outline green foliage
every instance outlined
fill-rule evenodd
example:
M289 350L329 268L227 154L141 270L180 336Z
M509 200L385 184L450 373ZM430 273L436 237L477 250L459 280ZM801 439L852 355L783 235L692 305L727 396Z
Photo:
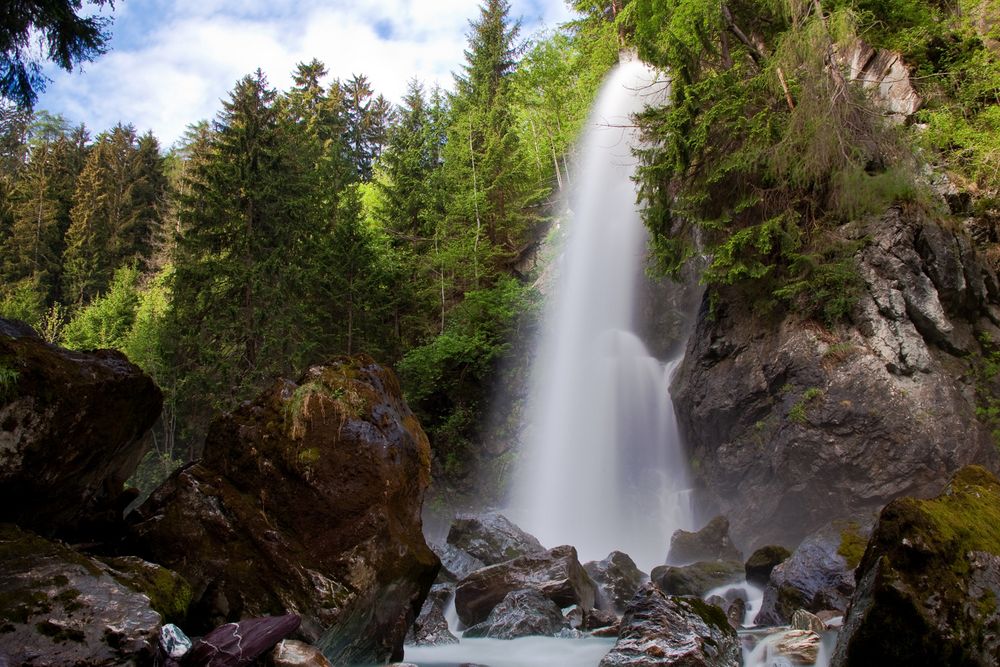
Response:
M859 86L847 81L835 56L838 45L851 43L855 34L855 12L846 5L816 13L818 4L753 0L733 2L635 0L630 7L641 56L671 70L672 104L647 110L639 118L648 145L640 151L640 194L657 264L666 273L675 274L695 255L708 252L712 259L702 278L710 286L735 285L765 309L777 303L830 324L849 315L860 285L852 257L857 248L832 232L840 222L881 211L895 203L916 201L920 196L899 130L883 122Z
M847 522L841 531L841 540L837 550L838 554L845 558L849 568L854 569L859 565L864 554L868 539L861 533L859 525L855 522Z
M19 375L19 371L11 365L9 361L5 360L0 360L0 402L7 402L16 396L16 391Z
M788 417L791 421L801 424L806 424L808 420L807 409L810 404L821 398L825 394L822 390L816 387L812 387L806 389L798 401L792 405L789 410Z
M36 326L41 320L44 309L44 296L39 285L33 279L25 279L13 285L0 287L0 317L8 319L20 320L32 326Z
M95 298L89 305L78 311L66 325L62 332L63 344L71 349L95 349L100 348L123 349L132 327L139 300L137 292L138 288L139 272L135 267L125 267L116 272L107 293Z

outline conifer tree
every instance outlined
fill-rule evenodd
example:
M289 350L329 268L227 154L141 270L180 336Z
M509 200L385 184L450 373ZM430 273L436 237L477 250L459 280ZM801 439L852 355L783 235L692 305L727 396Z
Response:
M310 261L309 229L310 165L304 164L301 134L280 117L276 91L270 88L261 70L238 81L215 124L204 159L191 166L178 211L181 232L175 256L174 297L172 327L177 343L174 353L181 375L180 391L191 412L227 405L258 390L268 377L294 369L305 352L305 279Z

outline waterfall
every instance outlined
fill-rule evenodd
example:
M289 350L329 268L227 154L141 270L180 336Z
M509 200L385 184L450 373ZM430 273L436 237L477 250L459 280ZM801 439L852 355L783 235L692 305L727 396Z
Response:
M631 115L649 103L665 103L668 84L637 60L619 65L605 83L582 138L582 157L572 199L567 245L557 267L558 279L550 300L532 374L531 404L524 451L515 482L511 511L521 525L549 547L566 543L577 547L581 561L605 558L614 549L626 552L646 571L664 561L674 529L692 529L686 469L669 394L670 375L679 360L665 363L651 357L636 333L636 291L643 276L646 235L637 207L633 177L636 161L631 151L637 140Z

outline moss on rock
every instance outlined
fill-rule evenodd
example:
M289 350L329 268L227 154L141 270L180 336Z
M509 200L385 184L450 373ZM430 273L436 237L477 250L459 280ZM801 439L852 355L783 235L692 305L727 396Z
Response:
M940 496L927 500L903 498L891 502L882 512L857 572L858 584L834 658L834 665L891 665L933 664L994 665L1000 652L1000 616L995 602L1000 591L1000 482L984 468L971 465L958 471Z

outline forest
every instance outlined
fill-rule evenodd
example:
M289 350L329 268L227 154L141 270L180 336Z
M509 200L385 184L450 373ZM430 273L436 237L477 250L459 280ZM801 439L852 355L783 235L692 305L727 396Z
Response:
M289 91L274 90L260 69L235 83L214 120L193 122L182 140L169 148L125 123L101 130L72 125L65 118L8 104L3 107L0 189L0 316L29 322L49 341L75 349L118 348L151 375L167 395L163 414L155 429L155 445L134 481L149 489L180 463L196 457L212 416L257 394L277 376L294 376L312 363L362 351L399 368L408 394L433 438L440 469L459 470L477 438L490 384L511 331L531 311L532 295L518 266L537 244L562 192L573 177L574 140L604 74L618 60L618 37L611 23L590 19L527 40L504 0L487 2L470 26L466 61L452 91L428 90L414 79L400 105L390 104L361 73L331 81L322 61L298 64Z

